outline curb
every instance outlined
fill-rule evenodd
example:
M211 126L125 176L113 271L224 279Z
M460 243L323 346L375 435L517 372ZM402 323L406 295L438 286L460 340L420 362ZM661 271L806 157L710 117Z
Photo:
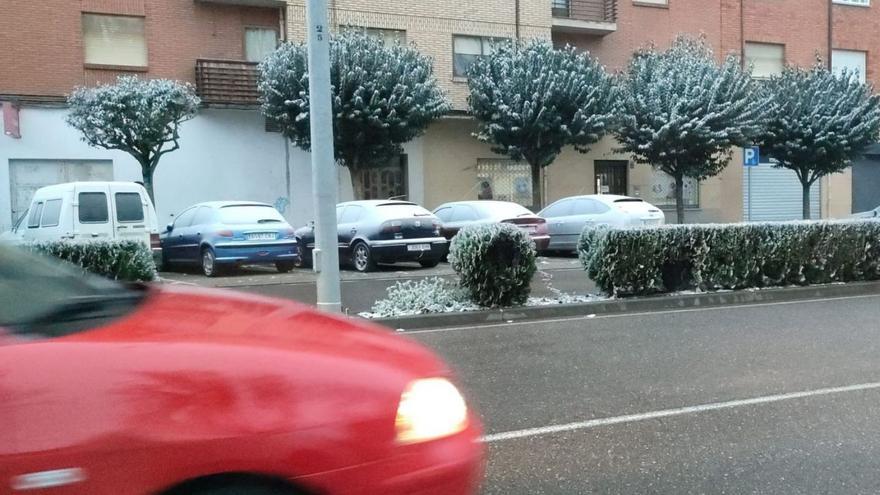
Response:
M466 312L431 314L391 318L372 319L368 321L394 329L413 330L510 322L517 321L550 319L594 315L647 312L680 309L710 307L754 303L783 302L815 299L871 295L880 295L880 281L871 281L808 286L759 289L748 289L726 292L664 295L605 300L563 305L524 307Z

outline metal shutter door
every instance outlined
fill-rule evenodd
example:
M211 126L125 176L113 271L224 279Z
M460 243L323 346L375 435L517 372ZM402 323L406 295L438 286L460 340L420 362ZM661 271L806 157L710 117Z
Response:
M794 171L782 168L775 168L765 162L756 167L747 167L743 174L743 218L747 221L782 221L802 219L802 187ZM811 194L811 219L820 218L820 180L812 185Z

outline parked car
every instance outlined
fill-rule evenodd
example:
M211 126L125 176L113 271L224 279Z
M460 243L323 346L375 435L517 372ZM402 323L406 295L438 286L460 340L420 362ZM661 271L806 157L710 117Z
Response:
M299 303L237 293L168 285L126 285L89 276L9 246L0 246L0 459L0 479L5 493L248 495L351 494L409 494L466 495L474 493L482 472L481 427L454 383L448 366L421 345L366 322L322 313Z
M191 206L176 216L174 222L168 224L161 238L163 253L163 265L167 267L176 264L195 264L200 266L204 275L212 277L222 273L223 268L238 266L245 264L273 264L280 273L288 272L294 267L299 255L294 230L273 206L265 203L236 201L218 201L201 203Z
M365 272L373 270L378 263L392 263L408 261L418 262L424 267L435 267L446 254L447 240L441 236L439 219L426 209L412 202L393 200L365 200L340 203L336 208L340 262L350 262L356 271ZM296 238L302 247L302 265L311 266L314 246L314 226L310 225L297 230Z
M500 201L484 200L445 203L435 209L434 213L443 222L442 233L448 239L452 239L459 230L467 225L502 223L511 223L528 233L534 242L538 250L545 250L550 240L545 220L523 206L516 203Z
M661 225L665 223L665 216L660 209L638 198L604 194L602 195L586 195L563 198L546 207L538 214L547 219L550 236L548 250L573 251L577 249L577 244L584 227L601 225L622 226Z
M27 213L13 230L14 234L23 241L52 241L133 240L141 242L153 251L156 257L160 257L159 227L154 207L144 187L134 182L95 182L65 183L43 187L36 191Z
M865 212L856 213L850 216L852 218L865 219L876 218L880 218L880 205L876 208Z

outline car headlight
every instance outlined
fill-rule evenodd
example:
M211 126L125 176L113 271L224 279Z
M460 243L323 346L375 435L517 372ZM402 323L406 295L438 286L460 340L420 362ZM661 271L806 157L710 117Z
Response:
M468 413L465 400L457 389L449 380L441 378L427 378L411 382L402 394L398 408L396 419L397 441L404 444L421 442L449 436L463 431L468 425Z

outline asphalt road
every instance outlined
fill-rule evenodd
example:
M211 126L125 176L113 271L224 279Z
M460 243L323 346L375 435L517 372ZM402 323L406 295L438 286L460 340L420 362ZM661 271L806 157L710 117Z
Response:
M274 268L260 267L245 267L225 276L208 279L193 269L177 272L164 272L159 275L167 283L189 284L232 289L295 300L312 304L316 304L315 274L310 270L295 270L287 274L279 274ZM433 269L424 269L415 263L381 266L378 271L365 274L347 270L341 271L343 307L353 314L370 310L376 300L384 298L388 287L399 281L420 279L433 276L454 277L453 271L446 262ZM555 258L538 258L539 271L533 279L532 296L553 296L553 289L574 294L585 294L595 292L595 287L585 274L575 256Z
M407 334L442 353L457 371L468 396L485 420L489 456L484 494L689 493L880 493L880 295L865 297L625 315L411 332Z

